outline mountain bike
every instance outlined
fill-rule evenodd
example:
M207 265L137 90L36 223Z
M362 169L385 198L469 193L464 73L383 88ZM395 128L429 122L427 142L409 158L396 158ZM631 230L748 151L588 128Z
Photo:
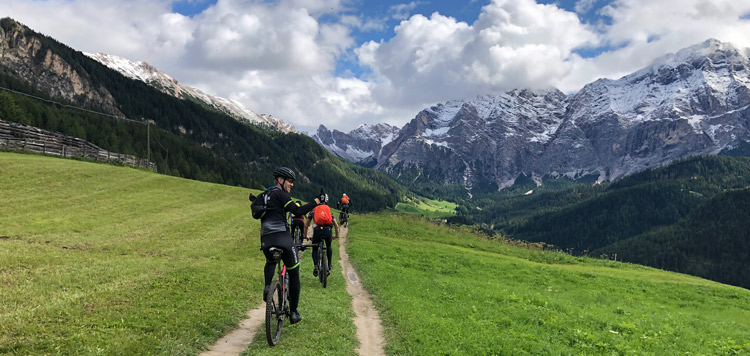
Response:
M349 213L345 211L341 211L339 217L339 222L342 227L347 227L348 225L348 221Z
M302 251L308 247L317 247L317 263L316 265L318 273L318 278L323 288L327 288L327 278L330 273L328 266L328 263L326 251L326 246L325 239L321 238L318 244L311 244L301 245Z
M294 231L295 231L292 236L293 238L293 244L296 245L300 245L302 242L302 228L295 228Z
M265 323L266 335L269 346L274 346L279 343L284 319L290 315L288 303L288 288L289 284L287 270L282 260L283 250L272 246L269 250L271 252L273 262L277 264L277 274L278 278L271 283L268 294L265 297L266 304Z

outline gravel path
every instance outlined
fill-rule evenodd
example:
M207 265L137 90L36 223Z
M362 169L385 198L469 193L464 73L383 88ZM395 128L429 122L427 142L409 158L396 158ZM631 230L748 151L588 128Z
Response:
M385 342L382 324L376 309L375 309L368 292L364 289L356 272L350 263L348 254L345 249L347 241L347 229L343 229L340 239L339 251L340 257L339 263L343 274L347 283L347 292L353 297L352 304L355 313L354 322L356 329L356 334L360 344L357 350L358 354L362 356L376 356L385 355L384 350Z
M385 356L384 349L385 342L382 324L377 312L374 307L369 294L362 286L356 272L350 263L348 254L345 249L347 241L348 228L342 228L339 247L340 258L339 263L347 285L347 291L352 297L352 307L355 313L354 322L356 329L356 335L359 341L358 354L362 356ZM241 321L239 327L220 339L207 351L200 354L202 356L238 356L249 346L257 332L265 322L265 303L261 303L257 308L247 312L247 318Z

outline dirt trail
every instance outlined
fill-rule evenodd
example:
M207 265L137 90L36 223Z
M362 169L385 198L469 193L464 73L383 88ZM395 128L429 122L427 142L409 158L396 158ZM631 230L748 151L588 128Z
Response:
M348 254L345 249L347 240L348 228L342 228L339 247L340 258L339 263L347 285L347 291L352 297L352 306L355 313L354 322L356 329L356 335L360 344L357 351L360 356L385 356L384 349L385 342L382 324L370 298L369 293L362 287L357 274L350 263ZM203 352L199 356L236 356L245 351L252 341L257 331L260 330L265 321L265 303L263 302L257 308L247 312L247 318L241 321L239 327L220 339L207 351Z
M241 321L238 328L234 330L220 339L207 351L200 354L200 356L234 356L239 355L246 350L252 341L256 333L265 321L265 303L261 303L258 308L251 310L247 312L247 318Z
M344 228L341 234L339 248L341 270L347 283L347 291L353 298L352 305L355 313L354 322L356 329L356 334L360 344L357 350L358 354L362 356L376 356L385 355L384 351L385 341L382 324L378 314L371 300L370 295L361 285L358 275L350 263L348 254L345 249L347 241L348 228Z

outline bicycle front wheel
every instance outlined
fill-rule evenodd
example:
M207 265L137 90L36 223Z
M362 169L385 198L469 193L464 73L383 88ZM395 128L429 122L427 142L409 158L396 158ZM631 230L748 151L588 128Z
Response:
M274 346L278 343L280 339L283 322L284 311L282 310L283 306L283 297L281 284L277 279L271 283L271 290L267 296L266 303L265 326L267 339L269 346Z
M323 288L327 288L327 277L329 273L328 263L327 256L325 249L321 246L319 249L320 253L320 268L319 279L321 283Z

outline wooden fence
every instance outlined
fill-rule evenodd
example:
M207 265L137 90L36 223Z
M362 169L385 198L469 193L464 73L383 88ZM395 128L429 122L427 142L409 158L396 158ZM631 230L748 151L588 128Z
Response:
M157 172L157 164L135 156L117 153L104 150L89 142L78 138L25 125L0 120L0 150L24 150L65 157L80 157L101 162L113 162L129 166L147 168Z

